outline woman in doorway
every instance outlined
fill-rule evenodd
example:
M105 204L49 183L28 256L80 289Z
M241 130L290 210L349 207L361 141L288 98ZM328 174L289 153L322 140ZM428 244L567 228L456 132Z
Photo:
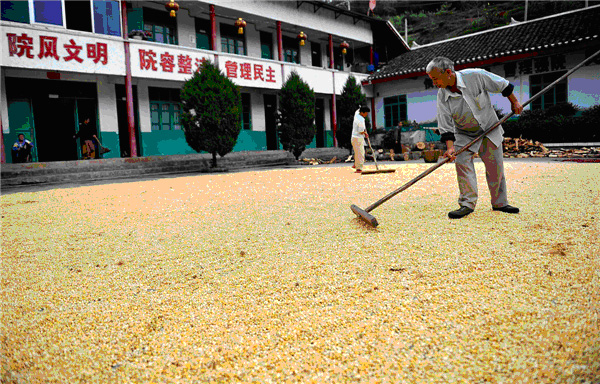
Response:
M94 140L99 141L96 135L95 128L90 124L90 120L88 117L80 126L79 132L75 133L77 134L72 137L75 139L80 137L81 143L82 153L83 159L91 159L96 158L96 148Z

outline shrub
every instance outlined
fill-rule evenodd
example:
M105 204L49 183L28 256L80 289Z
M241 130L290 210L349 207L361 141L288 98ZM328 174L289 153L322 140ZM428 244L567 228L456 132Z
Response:
M284 150L292 152L297 160L307 146L312 142L316 131L314 122L315 114L315 98L314 93L307 83L302 80L297 72L293 71L283 85L279 95L278 133L280 141Z
M583 111L580 118L574 115L580 110L575 106L569 103L563 103L544 110L527 110L517 119L512 119L504 123L503 126L505 133L505 137L522 137L526 139L543 142L563 142L596 141L600 140L600 134L597 128L600 122L600 106L595 106Z
M241 98L239 88L214 65L209 60L202 64L197 72L182 86L181 93L182 115L181 120L186 140L189 146L197 152L205 151L213 155L212 166L217 167L217 153L222 157L233 150L241 130L240 113Z
M350 75L347 80L343 88L342 93L337 104L338 118L338 123L336 137L339 147L345 148L350 150L352 148L351 141L351 137L355 111L362 105L366 105L366 97L362 92L360 84L358 84L354 76ZM368 127L371 123L366 121Z

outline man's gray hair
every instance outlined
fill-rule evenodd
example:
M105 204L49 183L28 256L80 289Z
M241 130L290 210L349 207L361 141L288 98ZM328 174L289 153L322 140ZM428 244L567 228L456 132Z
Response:
M445 57L439 56L440 57L436 57L430 61L426 68L426 72L428 73L435 68L437 68L440 72L444 72L447 69L451 69L454 73L454 63L449 59Z

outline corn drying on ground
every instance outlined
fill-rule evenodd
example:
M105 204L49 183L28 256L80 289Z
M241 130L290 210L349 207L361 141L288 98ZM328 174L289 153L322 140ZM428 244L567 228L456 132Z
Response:
M510 203L521 208L519 216L491 211L482 162L477 163L481 199L475 212L462 220L450 221L446 212L456 208L457 190L454 167L447 165L373 211L381 225L374 230L356 218L349 208L352 202L364 208L427 169L430 164L403 164L393 174L355 175L348 166L315 167L196 176L2 195L1 372L3 383L95 383L291 382L516 383L600 383L600 167L595 164L516 161L506 162Z

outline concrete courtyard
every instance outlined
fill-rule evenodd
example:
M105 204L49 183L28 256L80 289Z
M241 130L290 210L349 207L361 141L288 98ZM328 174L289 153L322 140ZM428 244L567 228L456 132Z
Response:
M510 203L522 209L518 216L491 211L483 164L477 161L480 197L476 212L461 220L448 220L447 212L458 207L455 168L448 164L373 211L380 224L375 230L356 218L349 205L367 206L429 168L429 163L384 163L398 170L393 174L355 175L347 164L190 176L17 192L1 196L2 229L0 341L0 383L177 383L222 382L511 383L600 383L600 167L596 164L515 160L505 162Z

